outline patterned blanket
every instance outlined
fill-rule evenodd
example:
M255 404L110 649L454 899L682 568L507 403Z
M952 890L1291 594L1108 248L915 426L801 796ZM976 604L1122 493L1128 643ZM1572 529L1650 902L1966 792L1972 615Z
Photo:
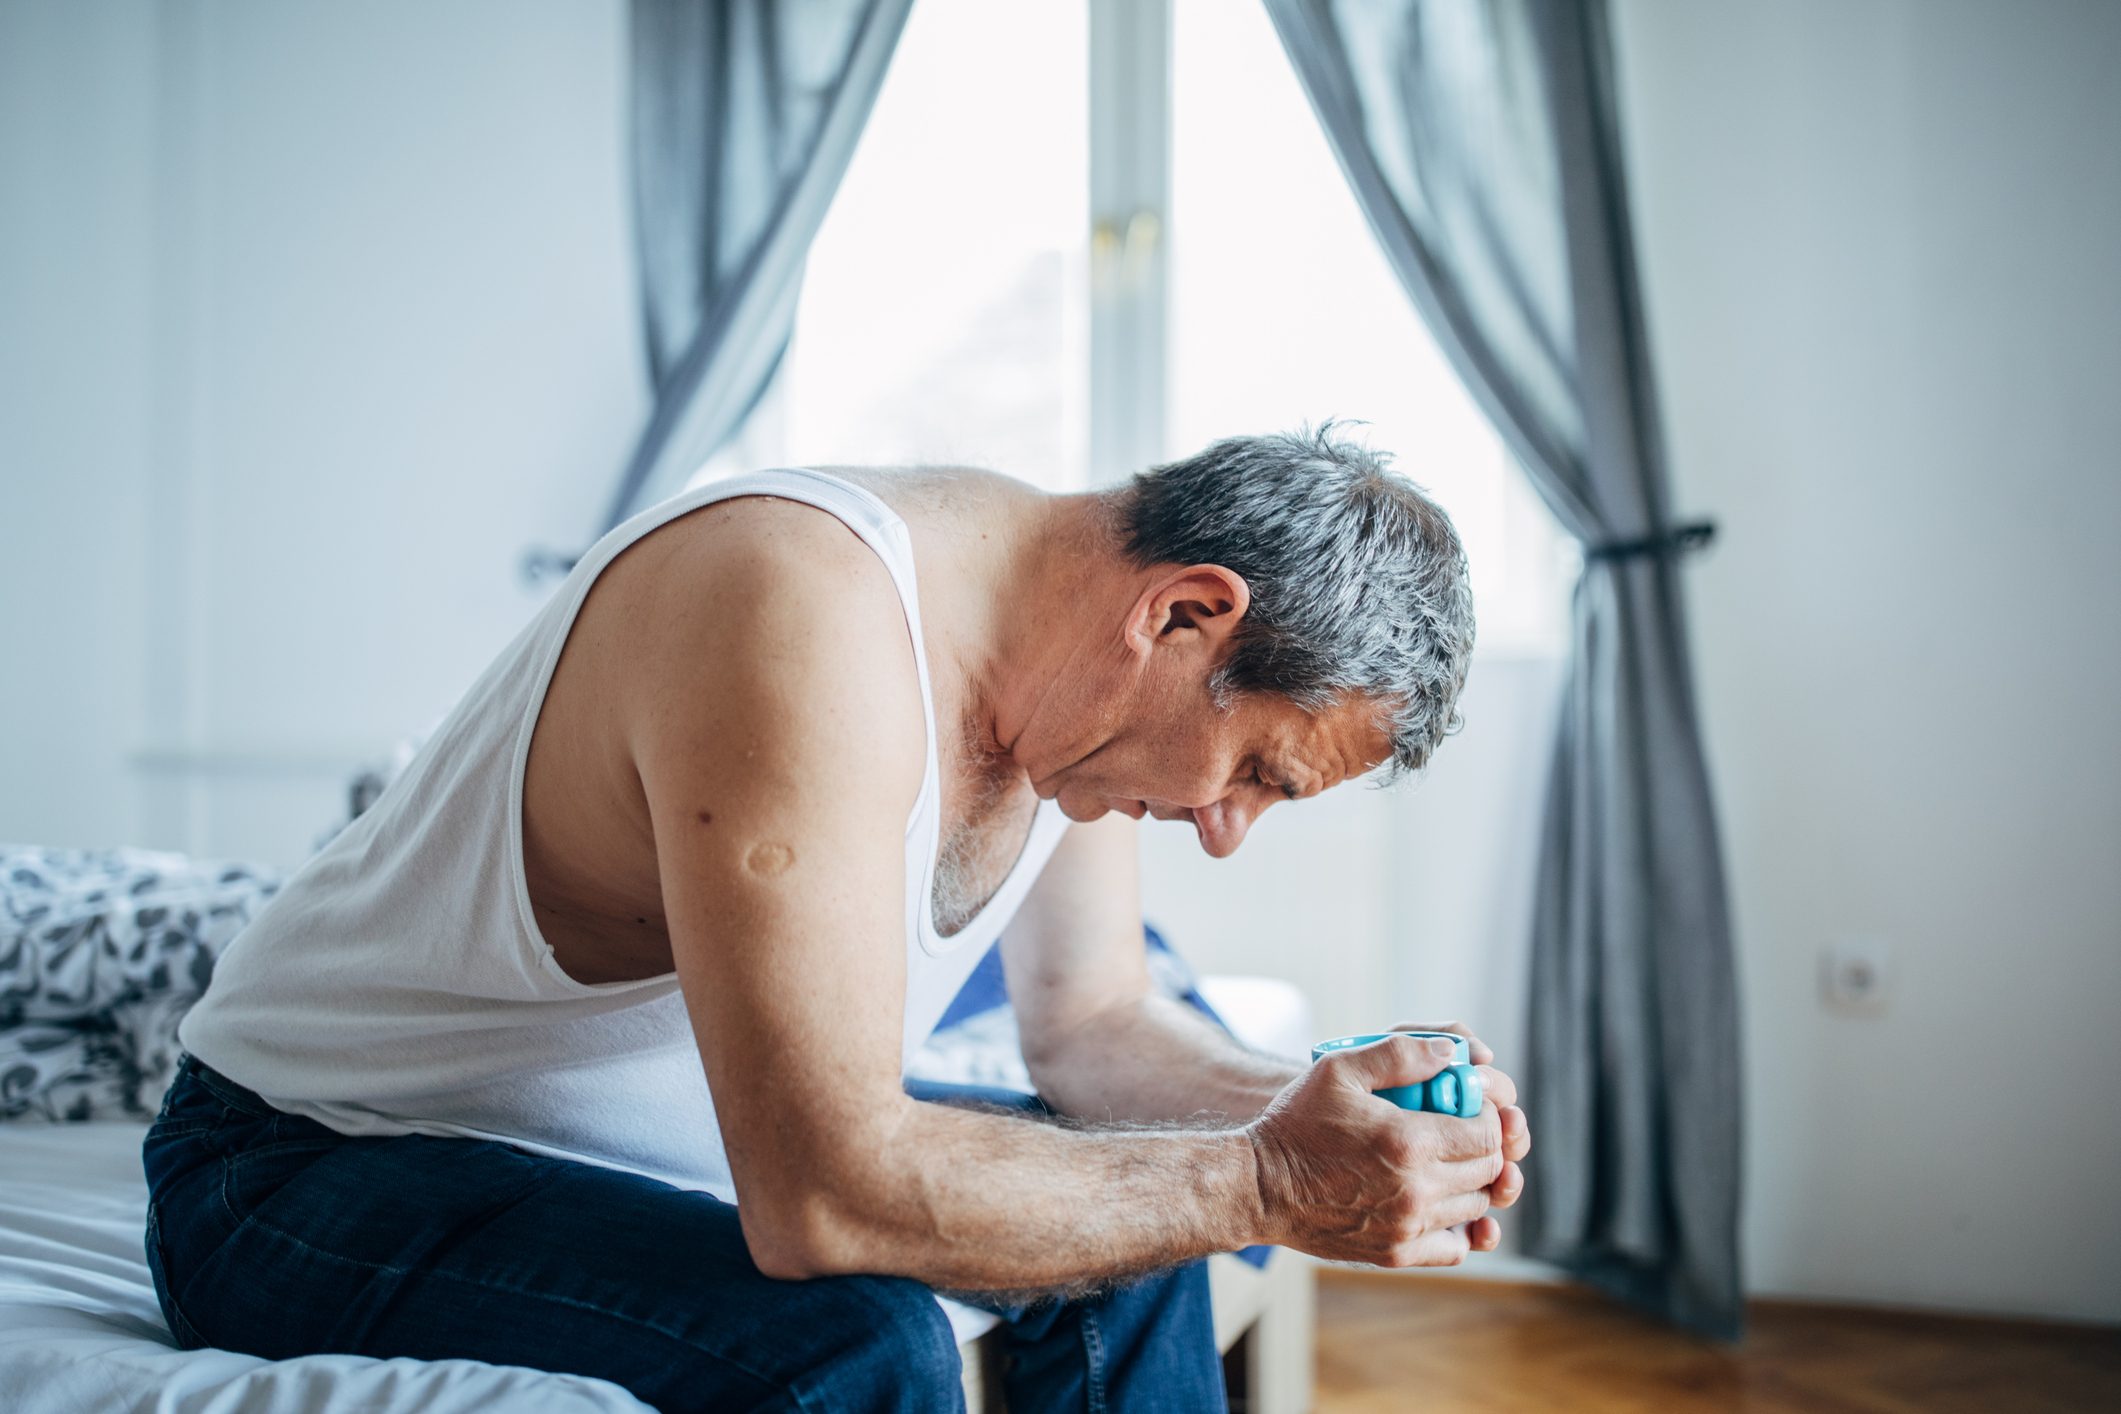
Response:
M0 1118L75 1120L154 1116L179 1060L175 1029L184 1012L204 991L216 957L279 885L273 872L246 865L192 860L180 855L141 850L80 851L0 844Z

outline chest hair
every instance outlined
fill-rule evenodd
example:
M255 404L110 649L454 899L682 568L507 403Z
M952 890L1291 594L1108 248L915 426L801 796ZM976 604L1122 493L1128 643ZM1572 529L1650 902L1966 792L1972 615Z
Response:
M975 749L961 752L957 787L942 824L931 902L932 919L938 936L952 937L970 923L998 891L1025 847L1038 802L1028 784L998 761Z

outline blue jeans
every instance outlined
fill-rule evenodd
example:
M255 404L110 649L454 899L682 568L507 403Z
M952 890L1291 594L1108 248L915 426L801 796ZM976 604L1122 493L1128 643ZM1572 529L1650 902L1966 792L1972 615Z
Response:
M949 1324L929 1287L906 1277L860 1275L787 1282L763 1276L752 1262L733 1205L636 1175L530 1154L498 1142L419 1136L353 1138L281 1111L188 1056L143 1146L150 1195L145 1250L163 1313L181 1347L219 1347L276 1359L326 1352L433 1359L459 1357L605 1378L661 1410L929 1411L963 1409L960 1356ZM1004 1391L1011 1410L1226 1409L1204 1263L1198 1260L1086 1299L1004 1307ZM1037 1105L1012 1092L908 1086L917 1098Z

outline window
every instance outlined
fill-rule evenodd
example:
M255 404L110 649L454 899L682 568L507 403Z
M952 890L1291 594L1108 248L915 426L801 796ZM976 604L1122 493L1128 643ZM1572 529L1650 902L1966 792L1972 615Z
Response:
M1262 6L1217 0L1171 0L1171 69L1118 63L1092 76L1090 24L1154 25L1162 0L997 5L981 0L923 0L914 7L872 117L809 258L793 340L779 376L738 440L711 463L707 475L778 463L931 461L989 465L1053 491L1089 484L1092 103L1125 110L1121 141L1153 145L1164 96L1117 89L1169 82L1170 189L1164 231L1164 398L1139 457L1186 455L1225 435L1290 428L1330 416L1367 421L1353 433L1382 450L1451 512L1469 551L1483 652L1554 653L1561 648L1575 555L1429 336L1373 239ZM1137 358L1154 344L1105 338L1099 357ZM1130 394L1158 384L1135 369L1105 382Z
M1087 14L1082 4L995 5L989 0L922 0L913 7L869 122L807 261L793 337L779 375L737 441L709 464L706 476L773 464L944 462L991 466L1050 490L1075 490L1084 485L1087 350L1088 150Z

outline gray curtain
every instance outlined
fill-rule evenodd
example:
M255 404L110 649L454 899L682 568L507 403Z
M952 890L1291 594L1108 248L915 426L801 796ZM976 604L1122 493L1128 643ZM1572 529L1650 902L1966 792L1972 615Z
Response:
M805 258L866 122L913 0L632 0L632 174L643 315L655 407L611 498L605 528L673 491L740 426L773 376L789 339Z
M1533 923L1529 1050L1521 1075L1534 1138L1520 1220L1527 1250L1692 1330L1729 1338L1743 1318L1737 1239L1741 1136L1738 1016L1723 872L1688 665L1677 561L1710 527L1673 525L1622 177L1606 11L1600 0L1265 0L1366 217L1415 305L1562 525L1586 547L1573 605L1573 650L1551 770Z

